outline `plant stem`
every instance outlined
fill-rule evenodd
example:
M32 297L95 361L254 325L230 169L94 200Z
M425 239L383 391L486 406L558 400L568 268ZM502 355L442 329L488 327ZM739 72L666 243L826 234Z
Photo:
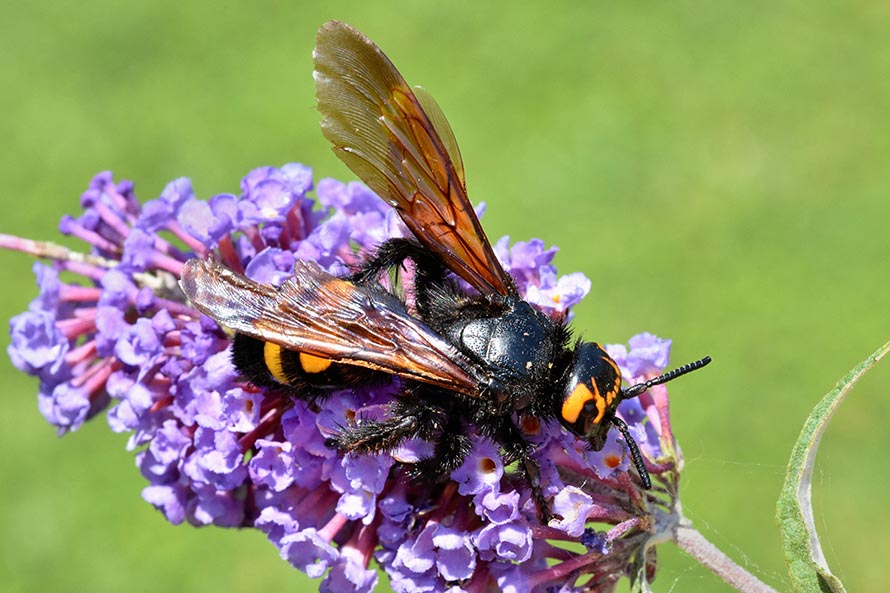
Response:
M737 590L744 593L777 593L774 589L737 564L701 534L684 518L676 528L673 539L678 546L720 577L728 584Z

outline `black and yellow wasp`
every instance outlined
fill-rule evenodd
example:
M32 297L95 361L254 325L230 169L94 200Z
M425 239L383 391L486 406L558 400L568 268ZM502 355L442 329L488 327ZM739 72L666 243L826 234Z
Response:
M650 479L641 454L625 423L615 413L619 402L709 363L708 357L641 384L623 389L620 368L597 343L572 340L567 324L551 319L520 298L513 280L500 265L467 196L463 165L454 135L440 108L424 90L410 87L382 51L362 33L343 23L331 20L319 29L314 57L318 107L323 116L322 130L338 157L375 192L396 210L414 237L385 241L361 267L344 277L333 276L311 261L297 261L291 278L278 288L246 279L211 258L188 261L180 284L195 307L235 333L233 362L249 381L260 386L288 388L298 397L313 398L334 390L363 385L395 375L402 386L385 419L359 422L346 427L330 444L345 452L389 451L410 437L420 437L434 443L434 454L416 465L414 473L431 479L449 475L470 452L470 431L492 438L501 446L504 459L524 475L544 520L549 517L531 444L522 428L524 420L555 420L599 451L613 425L621 432L643 487L650 488ZM380 285L382 275L401 267L409 259L414 265L412 310L401 298ZM476 292L461 290L457 279L465 280Z

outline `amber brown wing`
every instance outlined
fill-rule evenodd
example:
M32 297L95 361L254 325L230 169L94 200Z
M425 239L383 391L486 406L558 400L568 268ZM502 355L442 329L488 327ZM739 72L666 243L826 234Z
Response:
M400 376L478 397L484 378L484 371L431 329L405 311L402 303L390 295L362 287L329 274L312 261L296 261L294 275L279 288L258 283L232 271L213 258L188 260L181 277L180 286L193 305L221 325L240 333L290 349L329 359L337 363L356 365Z
M319 29L314 55L317 105L323 116L322 131L333 144L335 153L375 192L395 208L418 240L441 257L450 270L485 294L497 293L505 296L516 293L512 280L498 262L467 196L462 163L453 133L435 102L424 91L415 94L383 52L362 33L341 22L331 20Z

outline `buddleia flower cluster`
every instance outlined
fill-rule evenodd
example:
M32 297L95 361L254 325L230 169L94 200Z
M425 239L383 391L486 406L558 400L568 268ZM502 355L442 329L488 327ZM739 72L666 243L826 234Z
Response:
M115 182L110 172L98 174L81 197L81 215L62 217L60 231L85 243L85 252L6 235L0 236L0 246L29 253L49 262L33 266L40 292L25 311L11 320L9 356L17 368L38 378L38 409L61 436L103 412L112 431L130 434L127 443L147 484L141 495L172 523L261 529L287 562L320 581L321 592L369 592L378 584L374 561L386 572L396 592L611 591L622 576L651 579L654 575L654 547L674 514L680 458L671 431L664 385L621 404L618 410L642 450L656 487L647 492L627 473L632 465L617 429L611 432L604 448L596 453L555 423L526 420L521 427L536 445L542 485L556 519L542 526L526 486L513 467L505 467L496 443L475 434L467 461L439 483L409 479L410 464L432 452L429 443L409 441L388 454L344 455L325 444L343 425L385 417L401 380L335 392L324 400L307 402L289 393L254 386L241 380L231 362L231 334L189 306L176 283L186 260L213 255L230 268L264 284L281 285L289 276L296 260L313 260L333 274L348 273L385 240L409 234L393 210L361 184L322 179L315 188L310 168L299 164L254 169L243 179L239 193L197 199L187 178L170 182L158 198L140 205L131 182ZM589 290L591 282L580 273L558 277L552 261L557 249L536 240L512 243L504 237L493 248L525 299L553 318L564 318ZM668 362L670 341L643 334L607 349L629 383L659 375Z

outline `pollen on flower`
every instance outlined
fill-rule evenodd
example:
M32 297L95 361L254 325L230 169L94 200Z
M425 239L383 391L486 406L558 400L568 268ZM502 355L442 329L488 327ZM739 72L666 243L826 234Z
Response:
M610 468L615 469L620 466L622 461L622 457L618 455L612 454L607 454L603 460L605 465Z
M494 472L497 468L497 464L492 458L488 457L483 457L479 462L478 466L480 471L484 473L490 473Z
M541 422L533 409L515 419L534 447L542 490L559 518L542 527L521 469L510 464L517 452L503 450L491 435L481 434L467 418L466 461L443 480L414 480L411 464L436 456L435 434L423 433L400 444L397 451L345 456L327 445L342 427L362 419L390 418L404 392L400 381L355 387L321 398L248 384L238 376L230 358L231 334L185 303L176 281L187 259L210 256L257 281L278 286L292 274L295 260L313 260L333 274L342 275L382 242L407 233L394 210L363 185L323 179L314 191L311 169L299 164L254 169L243 179L240 194L220 194L203 201L195 197L188 179L171 181L158 198L140 205L131 182L115 182L109 172L97 174L82 197L83 215L65 218L61 229L88 243L88 253L0 234L0 246L49 259L53 265L35 264L40 294L25 312L11 319L9 355L16 367L39 378L38 409L61 434L75 429L104 410L113 431L129 433L139 470L148 482L141 495L171 522L260 529L294 567L322 579L320 590L371 593L377 582L372 559L389 575L393 591L458 591L458 580L473 591L573 589L579 580L587 592L611 591L648 540L653 505L633 481L613 479L629 467L624 443L612 434L599 452L554 422ZM558 277L551 261L557 250L536 239L511 245L506 237L493 248L523 298L544 313L564 320L591 286L582 273ZM648 422L657 412L650 397L624 401L619 411L648 459L664 458L659 439L670 431L668 418ZM646 334L610 350L626 378L663 368L671 342ZM625 526L582 565L551 541L578 542L593 523ZM651 470L653 479L672 485L676 463Z

